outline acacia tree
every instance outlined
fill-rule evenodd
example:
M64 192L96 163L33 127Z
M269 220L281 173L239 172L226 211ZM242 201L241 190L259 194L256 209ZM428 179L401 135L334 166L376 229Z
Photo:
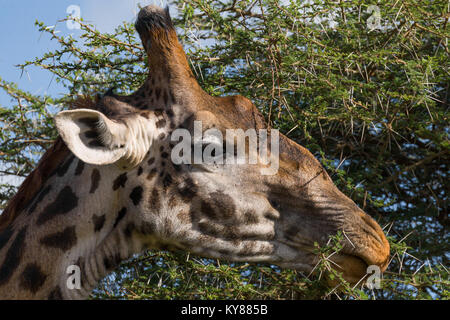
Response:
M181 40L184 44L192 68L201 86L212 95L241 94L253 100L263 113L270 125L306 147L321 160L337 186L384 227L391 244L391 263L381 282L382 289L352 288L334 271L331 276L338 279L339 286L330 288L322 280L323 271L330 268L327 256L340 248L340 234L333 238L329 246L316 250L323 259L312 276L289 270L282 270L272 265L233 263L203 259L184 253L149 251L122 264L118 270L105 278L93 294L93 298L222 298L261 299L324 298L449 299L448 166L450 162L449 141L449 6L444 0L364 1L340 1L318 0L303 1L247 0L188 0L174 2L172 6L178 13L174 19ZM49 70L67 91L62 97L38 96L22 91L15 85L0 78L0 86L11 96L11 104L1 107L1 174L5 177L26 176L33 168L40 155L53 141L56 134L52 121L53 114L68 105L79 94L92 95L113 88L123 95L139 87L147 73L144 53L132 25L123 22L112 34L101 33L81 20L81 34L79 38L59 36L55 29L36 22L41 32L50 34L61 48L18 66L24 70L33 65ZM3 207L18 185L6 181L1 186L0 197Z

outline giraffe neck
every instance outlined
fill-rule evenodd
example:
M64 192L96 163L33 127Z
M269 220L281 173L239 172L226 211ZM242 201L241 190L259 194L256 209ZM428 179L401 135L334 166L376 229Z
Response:
M164 30L156 28L144 35L143 42L148 58L149 75L147 80L140 90L135 94L140 94L144 92L150 95L156 91L156 96L159 96L158 92L164 88L168 89L169 97L168 101L161 93L161 100L165 102L165 106L175 103L184 105L192 103L196 105L202 100L211 98L202 89L196 79L189 65L187 57L177 37L175 30L171 28Z
M118 170L112 166L96 167L85 164L71 154L43 186L41 190L7 228L0 232L0 296L6 299L86 298L99 281L119 263L141 249L124 231L127 221L126 209L120 207L121 200L119 190L126 187L126 174L119 176L109 171ZM78 281L73 281L80 270L80 288L76 287ZM110 188L117 191L111 193Z
M164 109L172 109L176 106L182 106L182 110L173 110L176 111L187 111L183 108L190 107L195 108L198 104L211 99L211 97L203 91L189 69L187 70L177 65L164 64L156 65L153 63L153 68L151 67L148 77L142 86L132 96L117 96L116 98L125 102L131 103L141 109L151 110Z
M123 173L122 181L115 165L97 167L82 163L70 153L62 163L43 185L37 195L13 215L17 217L5 228L0 230L0 296L5 298L85 298L102 278L123 260L143 249L141 242L130 235L126 228L128 221L125 207L120 206L131 199L121 200L121 196L129 198L135 186L125 182L137 178L130 176L138 174L139 170ZM159 119L156 124L158 130L170 125L173 130L176 122L181 120L180 106L186 107L198 101L192 97L202 98L206 96L195 80L187 81L186 76L190 71L174 64L159 65L154 62L148 78L142 87L132 96L114 96L118 99L146 111L154 112ZM81 289L71 289L67 288L67 280L72 275L67 273L71 266L78 266L81 272ZM165 139L166 135L158 133L158 141ZM164 112L164 116L158 110Z

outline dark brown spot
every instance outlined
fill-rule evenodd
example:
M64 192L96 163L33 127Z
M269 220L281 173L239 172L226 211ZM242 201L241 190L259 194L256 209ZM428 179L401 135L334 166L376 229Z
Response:
M75 226L71 226L64 229L63 231L54 233L46 236L40 240L40 243L46 246L54 248L58 248L64 251L66 251L73 247L76 244L77 240L75 229Z
M18 233L7 252L0 268L0 285L4 284L10 279L14 272L17 268L19 264L23 254L25 239L26 231L27 227L23 227Z
M257 213L256 215L255 211L251 210L252 211L246 211L243 216L245 225L246 224L254 224L258 223L259 219Z
M31 263L27 265L22 273L20 281L20 286L25 289L30 291L35 294L42 286L47 278L47 275L44 274L39 266L35 263Z
M141 167L139 167L137 172L137 176L140 176L142 174L143 170L143 168Z
M74 158L74 156L72 155L58 168L56 172L59 177L60 177L64 176L71 164Z
M148 165L152 165L155 161L155 158L153 157L148 160Z
M218 191L219 192L214 192L209 195L210 197L209 199L201 201L201 212L208 217L214 220L218 220L234 218L235 214L235 207L233 199L230 196Z
M115 228L118 224L125 216L127 212L127 208L123 207L119 212L114 223L113 228Z
M75 173L76 176L81 175L82 171L83 172L85 164L82 160L78 160L78 163L76 168Z
M161 155L162 158L168 158L169 154L166 152L162 152Z
M100 231L103 228L106 218L104 214L99 216L98 216L94 214L93 216L94 230L96 232Z
M163 180L163 186L166 188L172 184L173 180L170 174L166 174L166 175Z
M156 122L156 126L157 128L161 128L165 127L166 123L166 120L165 119L161 119Z
M101 178L100 173L98 169L93 169L93 170L91 174L91 185L90 192L91 194L95 192L97 189L99 185L100 179Z
M216 214L216 208L214 208L214 204L211 201L201 200L200 207L202 209L200 209L203 214L211 218L212 219L218 219L219 216L217 212Z
M197 187L191 179L187 179L184 183L183 185L178 187L178 192L181 196L182 200L185 202L190 202L196 195L198 191Z
M78 197L73 193L72 189L68 186L66 186L60 191L55 200L44 208L36 221L37 225L41 225L57 216L66 214L75 208L78 204Z
M127 180L127 173L123 173L116 178L113 183L113 189L114 191L120 188L121 187L125 187L125 184Z
M145 118L148 119L150 118L150 113L147 111L145 111L140 114L140 115Z
M140 202L142 198L143 188L140 186L136 187L135 187L130 194L130 197L134 205L137 206Z
M160 133L158 137L159 140L161 140L165 139L166 135L165 133Z

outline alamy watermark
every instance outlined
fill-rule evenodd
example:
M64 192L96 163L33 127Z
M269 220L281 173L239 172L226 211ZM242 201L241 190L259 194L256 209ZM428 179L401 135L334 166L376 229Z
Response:
M71 290L77 289L81 289L81 271L79 266L77 265L69 265L66 270L66 274L70 275L67 277L66 284L67 288Z
M66 10L66 13L69 14L69 19L66 20L66 25L69 30L80 29L80 24L77 20L81 19L81 10L80 6L76 5L69 5Z
M367 26L370 31L372 31L376 29L380 29L382 28L381 23L381 17L380 8L376 5L370 5L367 9L367 13L371 14L371 15L367 20Z
M367 279L365 283L368 289L381 289L381 270L379 266L375 265L369 265L366 270L366 274L370 275Z

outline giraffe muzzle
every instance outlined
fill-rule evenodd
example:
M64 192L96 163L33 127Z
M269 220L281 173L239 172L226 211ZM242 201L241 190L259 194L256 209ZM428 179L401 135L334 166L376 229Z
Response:
M385 271L389 263L390 251L390 245L382 229L375 220L361 210L359 210L355 213L351 213L354 217L349 224L344 240L345 243L343 251L330 259L336 264L337 270L342 271L345 279L352 283L357 283L368 275L368 270L374 268L378 269L380 273Z

